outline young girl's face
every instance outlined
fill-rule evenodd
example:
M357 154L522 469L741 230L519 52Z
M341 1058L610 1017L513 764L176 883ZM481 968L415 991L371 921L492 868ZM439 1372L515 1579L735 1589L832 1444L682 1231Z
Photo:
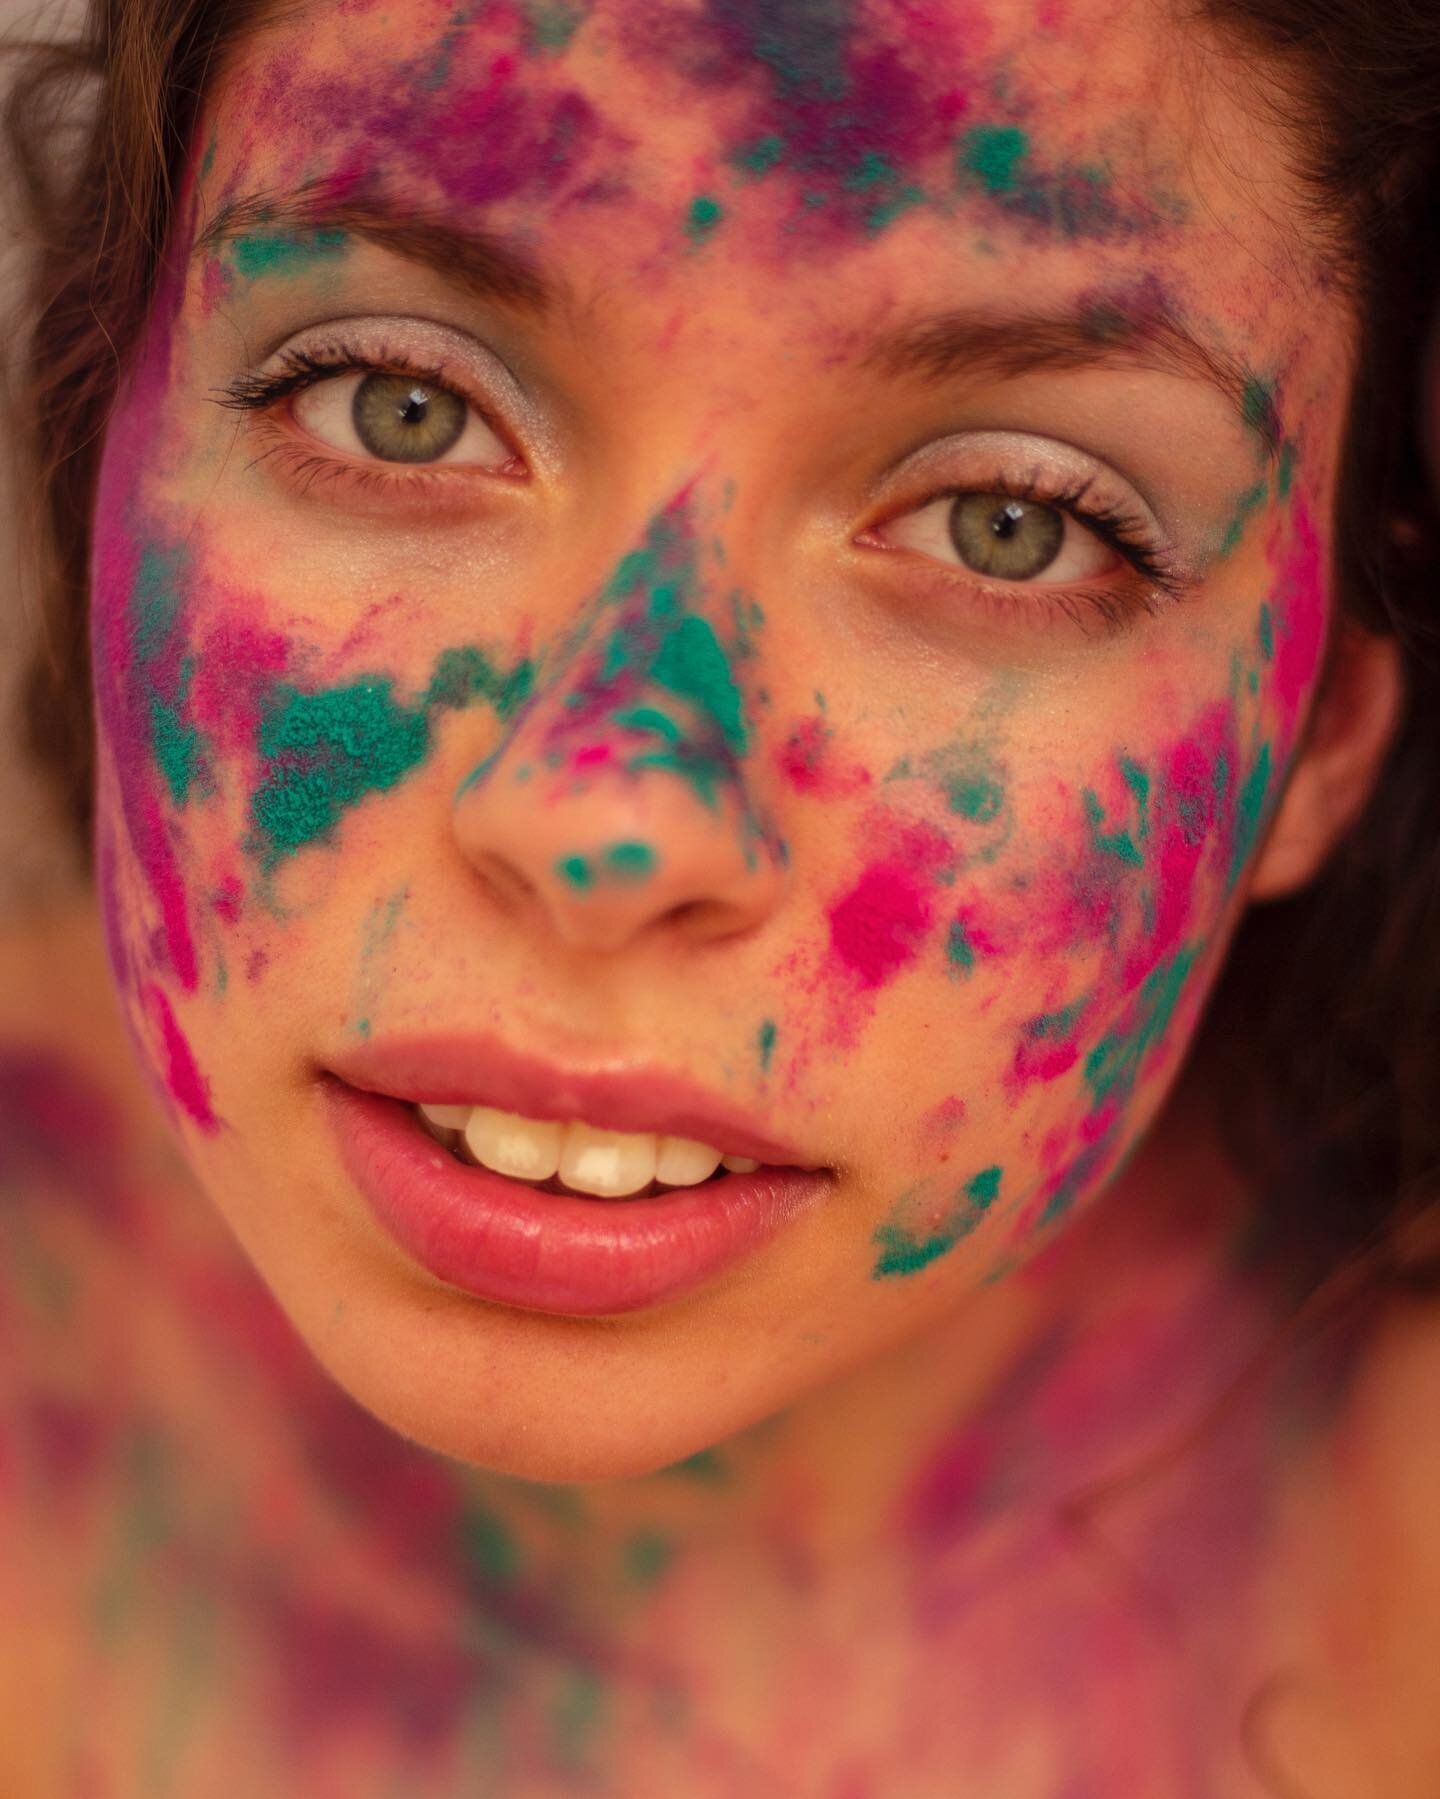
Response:
M98 852L112 957L133 1028L203 1185L332 1374L398 1430L477 1464L583 1476L669 1463L938 1324L982 1284L1021 1268L1098 1194L1152 1118L1185 1053L1298 737L1323 651L1332 482L1348 372L1348 320L1239 63L1150 5L1093 0L823 0L345 2L312 7L246 44L217 82L198 132L170 263L106 444L94 552L93 631L101 747ZM481 1161L557 1176L587 1198L468 1168L421 1125L418 1101L491 1108L468 1127ZM721 1153L763 1164L694 1185Z

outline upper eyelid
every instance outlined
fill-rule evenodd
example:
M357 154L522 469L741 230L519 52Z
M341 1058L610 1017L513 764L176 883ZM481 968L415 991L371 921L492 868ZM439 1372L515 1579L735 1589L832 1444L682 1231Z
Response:
M264 379L282 352L343 352L361 366L384 368L382 349L393 359L405 356L406 372L427 373L454 387L493 423L498 418L511 434L525 437L527 456L554 462L560 450L548 409L537 401L497 349L451 324L417 315L387 314L353 315L316 321L273 342L256 364L237 378Z

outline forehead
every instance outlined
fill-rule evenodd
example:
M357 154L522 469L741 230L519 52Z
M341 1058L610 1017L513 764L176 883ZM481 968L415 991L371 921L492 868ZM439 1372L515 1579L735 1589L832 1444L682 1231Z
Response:
M416 0L337 0L294 14L247 44L216 88L204 145L208 206L297 191L320 203L379 195L531 247L562 275L602 288L618 274L663 280L707 251L705 280L778 298L777 272L808 298L902 293L941 279L959 303L1022 286L1141 294L1163 277L1167 309L1202 296L1218 330L1273 336L1300 292L1326 284L1319 256L1292 221L1300 215L1280 146L1218 69L1217 47L1152 0L521 0L516 4Z

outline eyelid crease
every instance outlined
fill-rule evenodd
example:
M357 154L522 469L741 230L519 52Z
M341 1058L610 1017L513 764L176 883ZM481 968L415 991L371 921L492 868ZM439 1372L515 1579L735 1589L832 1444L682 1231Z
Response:
M1049 507L1064 513L1120 555L1132 569L1172 599L1181 599L1193 584L1179 568L1176 556L1157 543L1138 512L1126 512L1120 504L1086 503L1086 496L1100 477L1095 473L1075 479L1067 485L1045 480L1038 469L1025 478L1001 470L986 479L947 484L930 491L927 496L889 515L885 523L909 516L941 500L972 495L992 495ZM1044 583L1016 583L1023 588L1038 590Z

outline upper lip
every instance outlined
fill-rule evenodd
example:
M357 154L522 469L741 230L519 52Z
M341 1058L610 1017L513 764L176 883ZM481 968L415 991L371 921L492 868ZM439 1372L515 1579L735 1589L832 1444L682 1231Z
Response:
M823 1165L765 1134L734 1107L674 1072L628 1060L584 1068L559 1064L516 1050L494 1037L456 1034L381 1037L352 1046L328 1059L328 1071L353 1087L406 1101L488 1106L534 1119L584 1122L600 1129L682 1137L700 1141L728 1156L744 1157L769 1165L815 1168Z

